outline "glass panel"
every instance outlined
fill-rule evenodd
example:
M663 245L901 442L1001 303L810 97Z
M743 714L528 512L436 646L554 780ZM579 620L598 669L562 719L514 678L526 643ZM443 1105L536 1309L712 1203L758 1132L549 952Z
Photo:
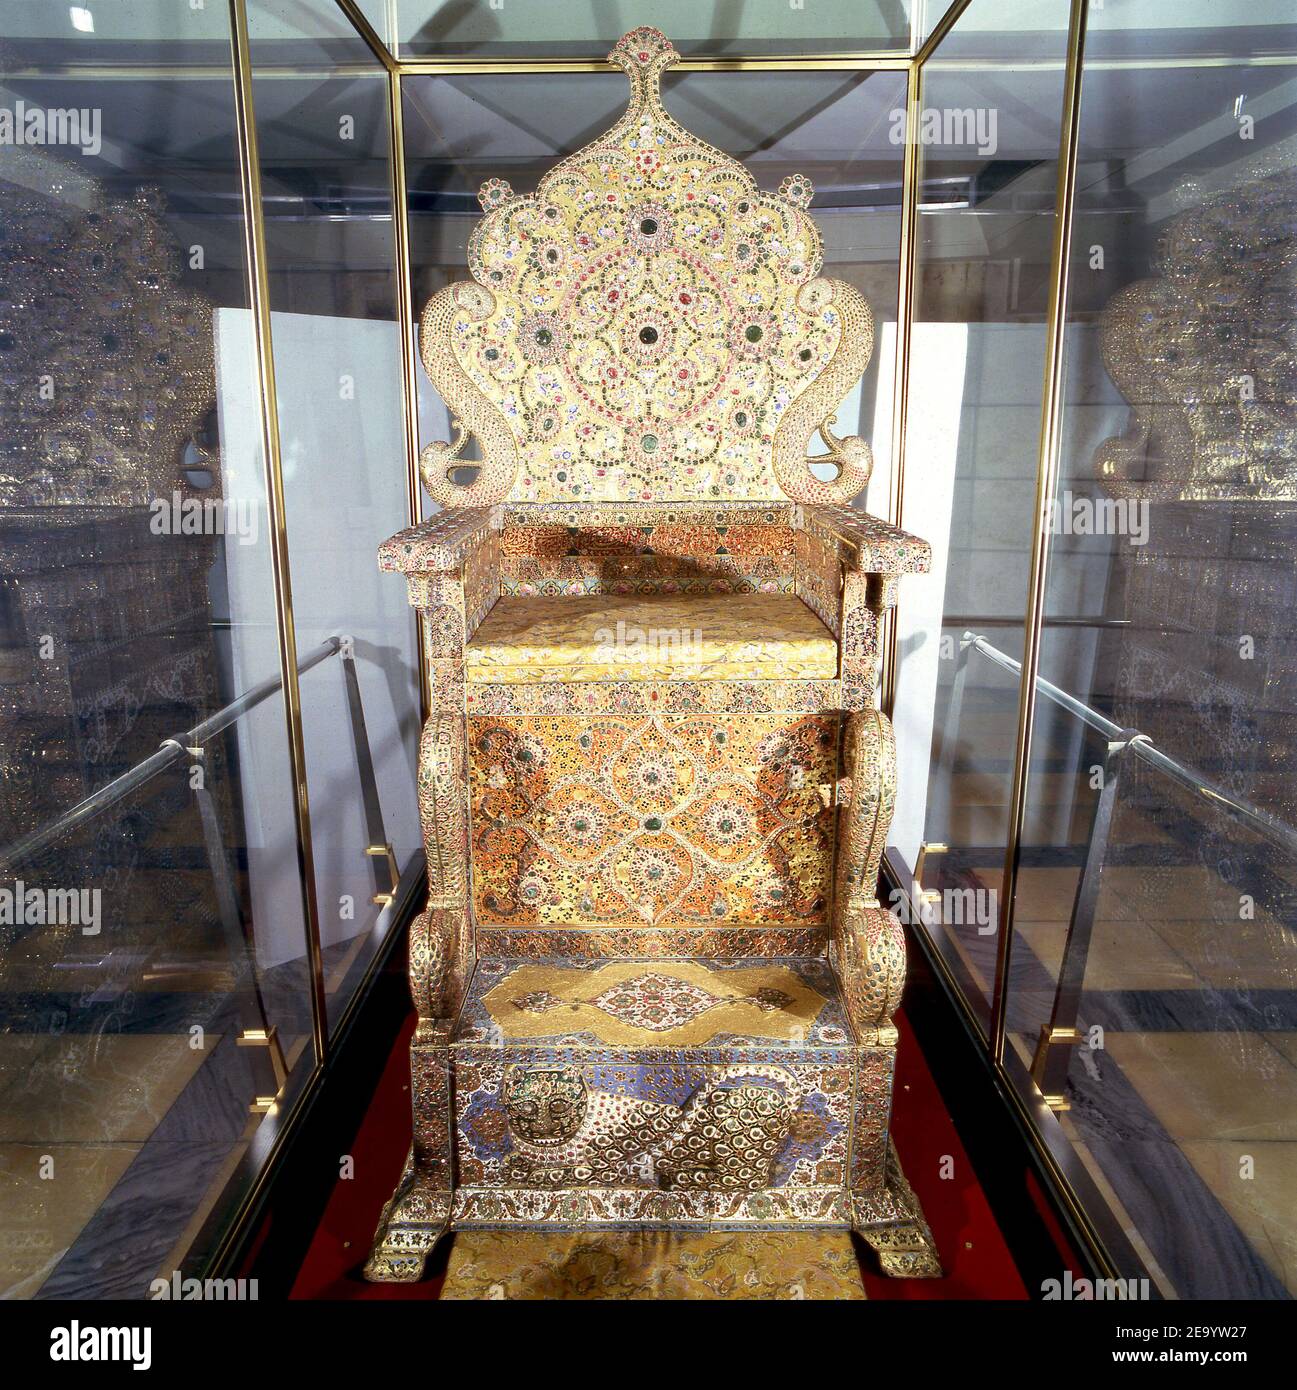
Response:
M705 141L748 164L761 187L774 190L787 173L809 174L816 190L811 209L824 235L826 272L855 284L869 299L876 319L876 347L860 393L853 392L838 413L837 432L857 431L873 444L876 476L885 480L890 467L891 400L894 362L902 143L892 137L905 104L905 74L896 72L667 73L663 83L664 104L675 117ZM547 170L612 124L625 108L626 82L622 74L481 76L404 78L407 179L411 224L411 272L416 310L447 283L466 275L467 240L483 213L475 193L486 177L506 177L518 191L532 190ZM419 368L419 444L450 437L446 407Z
M543 57L569 59L602 59L619 36L646 22L662 30L681 53L702 56L868 52L907 52L909 48L912 0L818 0L804 4L767 3L737 7L725 0L656 0L650 8L624 0L591 6L586 0L489 0L468 6L457 0L366 0L363 10L380 37L397 36L401 58L498 57Z
M1290 0L1258 0L1244 8L1230 0L1178 0L1173 6L1152 0L1092 0L1087 19L1086 57L1089 64L1112 58L1141 58L1157 64L1192 55L1227 61L1245 51L1255 59L1271 59L1291 52L1293 16ZM973 4L942 43L940 56L947 61L960 57L1053 55L1056 50L1051 37L1067 31L1069 6L1041 5L1038 0L999 0L996 5ZM952 6L945 0L921 0L916 28L923 42Z
M934 571L906 583L898 609L900 662L895 715L899 751L899 794L891 841L905 862L915 867L923 844L924 918L979 1020L987 1022L996 958L996 923L1016 738L1018 682L1002 659L1020 657L1031 545L1062 82L1062 66L1023 64L992 22L1003 7L991 0L978 0L955 27L976 23L992 39L995 55L972 66L945 62L944 45L924 67L914 324L911 350L904 525L933 543ZM1064 0L1033 6L1038 19L1066 11ZM964 634L980 635L998 659L968 644ZM1054 57L1062 59L1065 35L1060 28L1050 40Z
M131 63L104 69L104 45L126 43L119 8L0 5L0 28L9 38L0 109L24 134L0 145L0 690L0 1179L6 1194L0 1225L0 1291L22 1297L136 1297L195 1258L193 1230L228 1211L242 1190L229 1179L262 1119L249 1106L277 1086L269 1047L239 1045L240 1035L273 1028L290 1071L313 1066L300 882L290 869L272 912L255 903L249 887L267 862L296 862L271 601L242 595L231 581L239 562L268 555L257 403L245 294L244 236L225 7L151 7L152 30L130 6ZM50 831L69 810L122 777L129 780L63 829ZM271 634L259 660L239 664L234 657L247 630ZM248 691L259 697L238 720L226 707Z
M1297 127L1295 66L1268 63L1267 5L1213 4L1212 61L1179 58L1205 44L1187 9L1143 0L1096 14L1117 49L1139 50L1139 61L1100 61L1085 69L1068 320L1061 476L1054 508L1041 675L1112 723L1093 729L1042 696L1035 740L1010 977L1009 1044L1070 1107L1058 1117L1164 1294L1183 1298L1292 1296L1297 1242L1292 1196L1297 1134L1297 907L1293 870L1297 816L1293 545L1297 535L1297 474L1294 470L1297 183L1292 136ZM1080 1046L1041 1047L1040 1032L1048 1024L1082 1028ZM1138 729L1152 744L1110 752L1116 729ZM1076 907L1088 853L1097 907ZM1211 786L1262 813L1262 821L1212 795Z
M263 54L277 54L281 33L300 23L305 41L316 36L315 16L294 0L257 0L250 12L254 89L266 224L273 344L298 650L342 638L343 652L302 677L301 696L328 1018L336 1025L393 914L374 899L395 887L383 846L392 845L398 870L407 869L421 846L415 794L420 711L414 617L401 579L378 573L378 543L409 523L391 194L388 82L362 41L353 35L344 58L360 67L355 75L263 74ZM236 581L247 595L270 595L270 575L260 556L241 556ZM254 664L274 645L273 628L249 634L240 658ZM278 900L287 861L253 888L268 904Z
M995 59L1006 62L1059 58L1065 43L1069 12L1068 3L1043 3L1039 0L974 0L942 41L936 57L948 64L959 58ZM920 46L929 39L937 26L955 5L947 0L925 0L920 9L916 26Z
M141 70L163 65L173 68L194 68L207 65L228 68L230 60L229 12L227 3L156 5L101 3L91 0L81 5L34 4L19 0L3 0L5 70L10 76L32 69L45 69L47 81L52 67L63 61L84 67L127 66Z

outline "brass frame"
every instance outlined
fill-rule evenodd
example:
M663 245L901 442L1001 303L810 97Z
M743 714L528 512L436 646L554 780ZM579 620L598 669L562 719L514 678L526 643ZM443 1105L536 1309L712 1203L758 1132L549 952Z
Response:
M1034 729L1050 544L1047 513L1057 487L1060 466L1064 347L1080 122L1081 87L1089 0L1071 0L1058 160L1045 359L1038 456L1033 539L1019 696L1018 722L1008 830L1000 897L1000 915L989 1043L994 1064L1002 1069L1005 1049L1009 975L1017 880L1028 787L1030 747Z
M1014 909L1014 894L1027 791L1028 756L1033 728L1048 558L1045 506L1058 481L1063 338L1079 122L1081 76L1088 0L1071 0L1067 41L1046 352L1024 667L1021 680L1010 823L1007 839L990 1038L985 1039L995 1072L1017 1098L1006 1069L1004 1021ZM861 52L789 57L682 58L677 71L905 71L907 79L891 447L886 519L901 526L904 508L911 340L915 306L921 151L912 134L922 105L924 68L973 1L952 0L924 40L918 4L914 8L909 54ZM402 79L407 75L449 76L470 74L597 73L616 71L608 61L544 59L408 59L398 56L395 0L387 0L385 18L390 42L382 40L354 0L335 1L388 74L394 195L394 236L401 283L398 294L401 342L413 343L415 318L409 274L409 224L406 198ZM1116 1272L1114 1261L1067 1175L1053 1156L1060 1136L1045 1136L1035 1119L1028 1126L1060 1202L1100 1269ZM413 354L406 352L403 376L411 522L423 519L417 467L416 369ZM882 666L879 687L881 709L890 716L894 711L897 689L897 608L891 608L880 636ZM427 716L426 674L421 670Z
M311 984L313 1040L318 1064L327 1054L327 1029L319 914L314 866L288 540L272 336L265 229L262 202L246 0L229 0L240 179L246 215L244 219L246 267L262 408L262 433L280 667L293 783L296 838Z

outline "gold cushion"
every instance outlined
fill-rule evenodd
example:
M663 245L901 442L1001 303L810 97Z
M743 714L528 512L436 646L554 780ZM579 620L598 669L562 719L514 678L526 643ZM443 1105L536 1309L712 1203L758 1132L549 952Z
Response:
M488 960L479 967L460 1021L460 1041L470 1046L496 1036L506 1045L518 1043L597 1043L633 1048L705 1046L722 1037L733 1045L745 1042L766 1048L848 1046L851 1038L832 974L823 960L728 959L723 966L705 960L511 961Z
M739 595L687 594L501 597L466 646L466 678L471 683L531 683L551 681L830 679L837 675L837 645L833 636L809 608L794 596L755 593Z

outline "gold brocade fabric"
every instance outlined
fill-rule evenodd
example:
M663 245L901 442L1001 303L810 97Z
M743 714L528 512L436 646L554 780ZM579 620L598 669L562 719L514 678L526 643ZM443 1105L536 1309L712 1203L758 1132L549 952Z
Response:
M866 1297L850 1235L844 1232L720 1232L686 1233L648 1230L605 1232L471 1231L456 1234L441 1299L463 1300L862 1300Z
M729 680L834 678L837 673L837 645L831 633L805 604L793 596L758 593L737 595L686 594L508 597L500 599L466 645L466 675L469 683L531 684L540 681L575 681L689 679Z
M704 1045L719 1036L790 1042L807 1040L830 1001L796 972L773 962L761 962L745 969L712 969L705 962L683 961L640 962L628 961L603 964L593 969L573 969L565 963L522 963L482 997L482 1004L506 1041L589 1033L603 1043L642 1047Z

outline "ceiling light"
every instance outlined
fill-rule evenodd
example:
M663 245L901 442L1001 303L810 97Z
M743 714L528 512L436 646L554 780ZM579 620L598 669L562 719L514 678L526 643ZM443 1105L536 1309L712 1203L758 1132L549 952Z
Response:
M93 14L88 8L73 6L70 10L71 23L77 31L94 33L94 21Z

